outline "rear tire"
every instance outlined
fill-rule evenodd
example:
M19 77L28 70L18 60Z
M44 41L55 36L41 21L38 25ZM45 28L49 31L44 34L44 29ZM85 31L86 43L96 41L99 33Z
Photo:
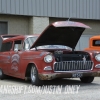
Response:
M39 79L38 74L37 68L33 65L31 66L30 75L32 85L41 86L43 83L43 81Z
M0 69L0 79L3 80L5 75L4 74L1 68Z
M89 83L93 82L94 78L93 76L87 76L89 77L84 77L80 78L81 82L85 83Z

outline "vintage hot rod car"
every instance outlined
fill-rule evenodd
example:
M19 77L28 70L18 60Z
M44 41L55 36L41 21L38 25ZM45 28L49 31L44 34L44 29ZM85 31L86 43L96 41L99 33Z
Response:
M81 81L85 83L91 83L94 79L94 77L99 76L100 76L100 66L97 65L100 63L100 54L98 51L92 52L94 51L75 51L75 47L83 32L86 28L90 28L90 27L82 23L69 21L59 21L51 24L39 35L7 35L1 36L2 38L2 43L0 53L0 78L3 79L5 74L6 75L7 75L23 79L28 79L29 77L33 85L41 85L43 82L43 80L50 80L58 78L80 78Z
M96 50L100 51L100 35L95 35L97 36L92 36L89 40L89 47L84 49L87 50Z

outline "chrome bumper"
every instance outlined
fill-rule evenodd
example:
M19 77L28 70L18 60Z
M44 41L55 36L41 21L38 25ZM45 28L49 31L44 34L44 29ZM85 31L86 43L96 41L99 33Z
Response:
M43 74L45 73L40 73L38 74L39 78L39 79L44 80L50 80L58 78L73 78L73 73L82 73L82 77L90 76L99 77L100 75L100 71L96 71L98 72L74 72L70 73L72 72L64 73L47 73ZM77 76L77 78L78 78L78 77ZM79 76L79 78L80 78L80 77Z

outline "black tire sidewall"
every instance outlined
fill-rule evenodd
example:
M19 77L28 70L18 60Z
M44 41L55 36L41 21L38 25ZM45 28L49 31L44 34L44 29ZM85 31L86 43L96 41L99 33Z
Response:
M0 76L1 81L4 77L4 74L1 68L0 67L0 71L2 72L2 76L1 74Z
M86 83L90 83L94 80L94 76L87 76L89 77L84 77L80 78L81 82Z

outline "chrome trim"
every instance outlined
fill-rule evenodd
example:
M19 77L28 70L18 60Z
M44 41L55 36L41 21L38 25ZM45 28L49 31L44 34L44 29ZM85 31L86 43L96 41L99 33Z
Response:
M100 64L98 64L94 67L96 68L100 68L100 67L96 67L99 66L100 66Z
M73 67L76 69L71 71L70 66L68 63L69 62L74 62L72 61L62 61L64 62L54 62L53 67L54 72L71 72L82 71L89 71L93 70L94 63L92 62L94 61L86 61L86 64L89 64L87 65L88 69L89 69L90 65L89 67L90 63L92 65L90 70L84 70L84 68L83 70L79 70L80 69L82 69L83 67L84 65L80 62L84 62L82 61L75 61L78 62L79 66L79 69L78 70L74 67L76 66ZM70 70L69 71L55 71L54 68L56 63L57 63L57 65L58 67L59 65L58 70L61 70L60 63L63 63L63 66L65 64L69 67L66 67ZM75 65L75 63L73 64L71 65ZM57 70L57 66L56 69ZM80 65L81 65L81 66L80 67ZM86 66L85 65L85 67L86 67Z
M44 56L44 62L47 63L51 63L53 60L54 59L52 55L51 54L48 54ZM46 57L49 55L52 57L52 60L49 62L46 61Z
M100 54L96 54L95 57L96 61L100 62L100 60L97 59L97 55L98 57Z
M48 71L52 70L52 67L50 66L45 66L43 70ZM50 70L50 68L51 68L51 69Z

